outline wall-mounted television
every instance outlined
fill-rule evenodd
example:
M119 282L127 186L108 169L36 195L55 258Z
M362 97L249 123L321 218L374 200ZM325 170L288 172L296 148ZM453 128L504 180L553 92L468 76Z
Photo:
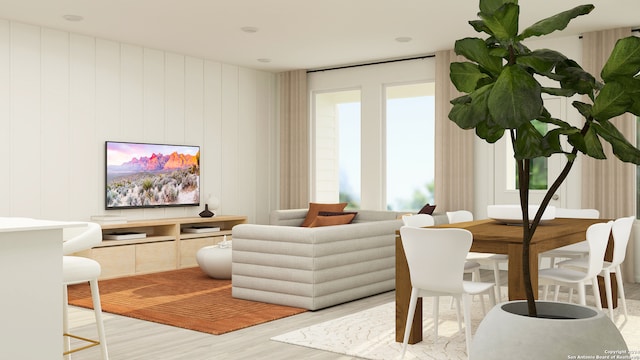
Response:
M109 210L115 209L146 208L180 206L198 206L200 202L200 146L186 145L154 144L150 143L106 141L105 160L106 187L105 196L105 208Z

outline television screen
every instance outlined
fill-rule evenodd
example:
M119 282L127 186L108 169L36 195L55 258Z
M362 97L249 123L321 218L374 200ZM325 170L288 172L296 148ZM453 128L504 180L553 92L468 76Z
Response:
M106 198L106 209L141 208L172 206L198 206L200 202L199 160L200 154L198 146L139 143L106 141Z

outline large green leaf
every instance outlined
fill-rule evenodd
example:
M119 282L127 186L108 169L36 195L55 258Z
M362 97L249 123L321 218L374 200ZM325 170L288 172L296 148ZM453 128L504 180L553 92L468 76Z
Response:
M489 96L488 101L489 112L495 123L506 129L515 129L519 127L524 123L528 122L536 118L542 113L543 107L543 102L541 96L541 88L538 82L528 72L518 65L506 66L498 78Z
M583 137L584 149L579 149L584 153L589 156L596 159L606 159L600 140L594 127L595 123L592 123Z
M587 119L591 119L592 117L593 107L591 104L587 104L579 101L574 101L573 103L572 101L572 106L578 110L583 117Z
M575 129L553 129L543 136L542 145L545 150L545 156L548 157L556 153L563 153L564 151L561 144L561 136L564 136L572 134L579 133L579 130Z
M556 64L562 62L567 59L564 55L556 51L546 49L536 50L524 55L518 56L515 63L530 67L537 73L546 75L551 73L551 71L555 68Z
M613 152L617 158L624 162L633 163L640 166L640 151L636 148L628 141L626 139L623 134L619 132L615 126L609 121L605 121L600 123L594 123L592 126L596 133L606 141L611 144Z
M519 2L516 0L480 0L479 5L479 7L480 11L489 14L491 14L498 10L500 7L507 3L511 3L516 4Z
M573 18L590 13L594 9L594 5L581 5L569 10L562 12L550 17L537 22L526 29L522 33L518 38L520 41L533 36L541 36L546 35L558 30L563 30Z
M608 82L602 89L594 101L592 117L601 122L607 120L625 113L633 102L633 99L626 93L623 84L616 82Z
M529 159L545 156L545 152L542 146L542 141L543 137L537 129L530 122L526 122L517 129L515 142L514 143L514 156L516 160Z
M569 89L556 88L542 87L542 92L548 94L556 96L569 97L573 96L577 92L575 90Z
M513 39L517 36L518 30L519 6L513 3L508 3L493 12L487 13L481 11L478 15L484 22L487 28L489 28L492 35L499 41L504 44L509 44L513 43Z
M499 74L502 68L502 59L490 55L489 50L482 39L476 38L465 38L456 41L454 47L455 53L463 56L479 65L495 76Z
M477 127L480 122L485 122L489 120L489 115L487 105L487 98L493 85L489 85L481 88L471 94L462 101L451 101L454 105L449 114L449 118L457 124L461 129L471 129Z
M556 65L556 69L555 73L560 77L557 78L560 83L562 88L565 89L574 91L580 94L586 94L593 98L594 89L599 88L599 84L596 83L596 79L590 74L582 69L575 61L568 59L564 61L560 62Z
M545 109L543 109L542 115L535 119L537 120L548 124L556 125L555 126L562 129L575 129L575 127L574 127L565 121L551 117L550 113Z
M607 62L603 68L601 74L602 79L605 81L610 81L617 77L622 76L633 77L640 72L640 38L633 36L632 36L618 40Z
M478 65L468 62L455 62L450 64L450 78L452 82L459 91L467 93L473 92L477 87L479 81L484 78L489 78L488 75L480 71Z
M499 126L494 124L490 125L488 121L480 122L476 128L476 135L481 138L485 140L489 143L494 143L500 139L504 135L505 129Z

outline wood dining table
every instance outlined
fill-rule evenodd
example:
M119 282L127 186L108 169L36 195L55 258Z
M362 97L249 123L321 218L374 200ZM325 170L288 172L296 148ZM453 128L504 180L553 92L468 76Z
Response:
M509 258L508 265L508 288L509 300L515 300L526 299L522 266L523 248L522 244L523 232L522 226L509 225L490 219L433 226L437 228L461 228L469 230L473 235L473 241L470 251L484 253L507 254ZM538 227L531 242L529 255L530 261L531 280L536 298L538 286L538 257L540 253L560 247L585 240L587 228L592 224L609 221L605 219L591 219L557 218L545 222ZM411 291L411 285L408 268L399 230L396 234L396 342L402 342L404 335ZM413 344L422 341L422 299L418 299L409 343ZM611 238L604 259L611 259L613 250L613 246ZM604 299L604 290L601 283L601 298ZM614 288L614 299L617 299L617 292ZM612 279L612 286L617 283ZM601 303L606 305L606 299Z

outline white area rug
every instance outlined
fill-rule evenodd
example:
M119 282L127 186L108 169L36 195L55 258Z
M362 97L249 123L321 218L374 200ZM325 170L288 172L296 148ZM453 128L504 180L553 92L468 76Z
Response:
M400 358L402 344L395 342L395 303L391 302L350 315L273 337L272 340L373 360L387 360ZM433 319L431 315L431 299L424 298L423 323L423 342L409 346L405 359L467 359L464 330L458 331L455 308L450 309L450 297L442 297L440 301L438 339L434 343ZM616 323L621 330L630 350L640 350L640 301L628 300L629 320L623 325L624 317L620 306L615 312ZM472 306L472 330L474 334L483 315L480 303L476 299Z

